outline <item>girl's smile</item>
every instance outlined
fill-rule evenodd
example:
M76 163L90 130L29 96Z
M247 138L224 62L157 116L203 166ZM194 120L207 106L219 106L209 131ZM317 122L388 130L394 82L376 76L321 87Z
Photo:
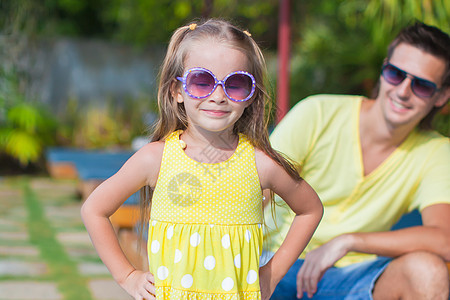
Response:
M210 109L201 109L201 111L203 111L207 114L211 116L221 117L226 115L230 113L229 111L220 110Z

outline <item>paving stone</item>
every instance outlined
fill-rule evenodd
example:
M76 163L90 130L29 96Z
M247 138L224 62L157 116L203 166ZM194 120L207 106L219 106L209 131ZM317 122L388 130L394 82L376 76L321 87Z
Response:
M2 189L0 192L0 199L4 200L7 199L21 199L22 197L22 192L19 190L12 189L8 188L2 188Z
M92 244L88 234L86 231L81 231L79 232L67 232L59 233L58 232L57 237L60 242L65 245L84 245L91 246Z
M24 222L13 219L10 219L6 217L0 217L0 227L1 231L14 231L12 230L6 230L6 228L8 228L24 230L26 229Z
M43 263L29 262L20 261L16 260L0 260L0 276L36 276L43 275L47 274L48 270L47 265Z
M97 300L132 300L134 299L113 280L97 279L99 280L91 280L89 283L89 287L93 296Z
M22 207L13 207L15 208L11 208L8 213L8 218L11 218L18 221L25 222L27 221L28 214L27 210Z
M92 247L86 248L82 248L66 247L65 249L69 256L73 258L89 257L90 258L98 258L98 255L93 246Z
M57 285L54 283L44 282L22 281L4 281L0 283L0 296L2 300L59 300L63 298L57 289Z
M1 232L0 230L0 240L22 241L27 241L29 240L29 236L27 232Z
M45 208L46 216L51 220L54 218L59 218L75 220L80 221L82 224L80 212L81 208L81 205L77 204L71 204L63 207L58 207L50 206Z
M72 180L56 180L51 178L43 177L34 177L30 184L32 188L38 191L42 190L54 193L60 192L64 192L65 194L69 194L77 191L77 188L76 181Z
M22 256L31 256L36 257L39 255L39 251L36 247L18 246L0 246L0 255Z
M40 278L49 271L48 266L40 260L39 249L33 246L22 245L29 239L27 225L27 211L23 198L23 191L20 185L15 185L13 180L4 180L0 179L0 240L5 241L3 246L0 246L0 278L0 300L59 300L64 298L57 288L57 284L53 282L40 282L29 279L36 276ZM77 263L79 272L90 280L87 285L91 292L94 300L133 300L112 278L106 267L98 260L98 256L91 242L87 233L82 227L80 212L81 203L75 200L77 189L75 181L57 181L46 178L31 178L30 185L41 203L45 212L46 217L58 232L56 237L70 257ZM14 276L29 277L23 280L13 280Z
M102 263L79 263L78 265L78 269L80 273L86 276L97 275L110 275L109 271L106 266Z

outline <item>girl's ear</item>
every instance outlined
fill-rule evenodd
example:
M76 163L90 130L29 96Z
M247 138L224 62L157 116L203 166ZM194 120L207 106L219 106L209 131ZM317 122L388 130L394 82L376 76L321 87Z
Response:
M246 108L250 106L251 104L252 106L252 104L255 100L255 98L251 98L250 100L246 101L245 101L247 105L244 107Z
M250 99L244 102L245 104L245 108L249 107L255 100L255 95L252 95L254 96Z
M172 97L179 103L183 103L184 101L184 99L180 88L177 81L174 81L171 85L171 89L170 87Z

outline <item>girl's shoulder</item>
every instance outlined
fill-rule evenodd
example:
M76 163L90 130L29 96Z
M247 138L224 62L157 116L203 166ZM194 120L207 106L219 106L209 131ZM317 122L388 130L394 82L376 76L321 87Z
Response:
M140 148L136 153L136 154L140 153L145 154L152 154L156 155L163 152L165 143L164 141L153 141L155 142L150 142Z
M275 172L279 171L278 170L278 164L268 155L263 151L260 149L255 147L255 162L257 170L260 180L261 184L264 185L265 179Z
M290 175L289 166L289 162L294 165L292 167L296 167L294 163L282 153L278 152L280 162L279 162L264 151L255 147L255 161L257 170L261 185L263 189L270 188L270 186L278 185L282 182L289 182L294 184L298 180L294 176Z
M130 162L134 169L142 170L146 174L147 180L147 184L153 186L156 182L159 173L159 169L161 165L163 154L165 142L163 141L157 141L146 144L142 147L130 158Z
M266 169L272 169L277 166L278 166L277 162L261 149L255 147L255 160L257 167L257 168Z

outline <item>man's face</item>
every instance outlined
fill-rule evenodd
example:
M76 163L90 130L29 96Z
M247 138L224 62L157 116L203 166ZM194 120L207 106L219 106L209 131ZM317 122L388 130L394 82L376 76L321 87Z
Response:
M435 83L438 89L442 87L442 80L445 70L445 64L444 60L408 44L402 43L396 47L388 63L410 74L401 82L398 85L390 84L382 75L380 79L380 90L377 100L381 106L383 112L384 118L390 127L396 127L404 125L417 126L420 121L430 112L433 107L437 107L445 104L450 94L450 89L437 91L430 97L423 97L413 92L411 84L414 76Z

